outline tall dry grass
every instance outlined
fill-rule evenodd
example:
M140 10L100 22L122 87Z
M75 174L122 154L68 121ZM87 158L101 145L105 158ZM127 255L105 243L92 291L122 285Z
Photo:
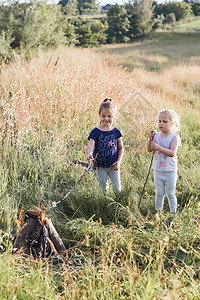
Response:
M19 133L28 131L35 132L46 130L52 131L57 135L62 135L69 138L78 133L83 129L89 132L91 128L98 124L98 108L101 101L107 97L111 97L117 103L119 110L117 124L123 125L122 127L129 128L141 136L140 141L147 127L144 122L149 124L153 122L157 112L163 105L163 97L166 105L166 101L170 107L174 106L174 99L169 98L170 90L168 89L165 94L160 93L162 89L167 89L160 78L156 74L150 75L144 71L137 70L132 73L125 72L117 63L110 63L90 50L84 49L77 49L63 48L58 50L40 54L37 58L27 61L21 57L16 57L14 62L9 65L2 66L1 71L1 92L2 126L10 116L14 116L19 129ZM124 115L126 115L126 126L124 123ZM168 75L163 73L163 77ZM124 111L123 115L119 113ZM157 83L161 80L161 84Z
M98 107L99 103L106 97L112 97L119 105L131 95L137 88L137 83L117 66L108 66L103 59L99 59L98 55L87 50L64 48L59 50L41 54L38 58L34 58L29 62L21 57L16 57L16 61L8 66L4 65L1 70L1 86L2 108L5 113L14 113L18 121L19 127L33 127L40 124L41 128L58 128L60 124L66 123L64 127L69 127L73 124L79 125L79 117L81 116L85 122L91 117L92 122L96 123Z

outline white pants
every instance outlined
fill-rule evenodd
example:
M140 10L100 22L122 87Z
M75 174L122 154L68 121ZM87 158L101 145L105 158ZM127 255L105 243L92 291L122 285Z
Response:
M106 168L98 167L95 171L99 184L99 186L107 192L109 191L108 178L109 177L112 184L113 191L121 191L120 171L121 170L116 171L114 170L114 166L109 167L111 168Z
M165 193L166 193L171 213L176 213L177 207L177 200L175 192L176 190L177 172L166 172L154 171L154 182L156 190L155 209L158 210L163 208L164 200Z

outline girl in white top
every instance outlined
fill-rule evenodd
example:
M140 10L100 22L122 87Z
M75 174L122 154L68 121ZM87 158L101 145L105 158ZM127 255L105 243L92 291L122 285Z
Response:
M177 200L175 192L176 188L177 174L177 155L176 155L178 148L180 145L180 136L174 133L179 130L179 118L174 110L166 109L159 112L159 118L158 127L160 132L156 133L155 129L151 131L149 139L147 146L147 151L150 152L154 151L153 170L154 168L154 182L156 190L155 208L158 212L158 210L162 210L164 202L164 197L166 192L168 200L170 209L170 213L176 213L177 209Z

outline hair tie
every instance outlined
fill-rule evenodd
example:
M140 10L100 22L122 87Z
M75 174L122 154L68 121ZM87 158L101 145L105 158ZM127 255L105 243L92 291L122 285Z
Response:
M107 102L108 101L112 102L112 99L111 98L107 98L102 102Z

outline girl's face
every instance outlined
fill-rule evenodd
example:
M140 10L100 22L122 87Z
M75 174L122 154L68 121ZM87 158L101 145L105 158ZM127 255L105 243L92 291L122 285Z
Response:
M171 133L173 128L173 124L167 113L163 112L165 113L160 113L159 116L158 126L160 131L165 134L167 134Z
M114 115L115 117L114 111L111 109L107 108L105 109L106 108L102 109L99 116L100 116L100 124L103 126L107 127L111 126L114 120Z

